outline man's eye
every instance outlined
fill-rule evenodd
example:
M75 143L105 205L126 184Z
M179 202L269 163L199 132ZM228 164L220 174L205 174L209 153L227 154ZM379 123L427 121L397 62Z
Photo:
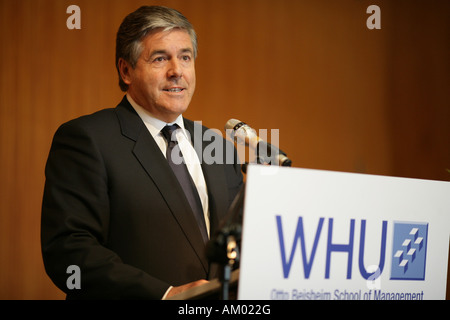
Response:
M182 60L185 61L190 61L191 59L191 57L187 55L183 56L182 55Z
M165 57L158 57L153 60L155 62L163 62L165 59Z

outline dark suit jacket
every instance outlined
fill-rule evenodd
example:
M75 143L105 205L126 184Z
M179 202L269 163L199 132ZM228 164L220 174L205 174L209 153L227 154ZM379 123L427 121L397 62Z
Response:
M46 180L43 198L41 236L43 257L46 271L55 284L71 298L147 298L160 299L170 285L176 286L200 279L207 279L213 276L205 252L204 245L193 214L181 188L162 153L140 118L125 97L116 108L103 110L65 123L55 133L46 168ZM236 158L234 146L219 135L212 139L194 147L199 154L210 143L221 146L228 152L234 152L234 164L208 164L202 161L202 168L208 189L210 209L211 232L212 236L242 185L242 175ZM66 272L69 265L79 265L81 274L81 289L68 289L66 282L71 274ZM194 133L202 135L206 128L185 119L185 126L194 138ZM194 142L203 140L197 136ZM200 130L194 130L194 126L199 126Z

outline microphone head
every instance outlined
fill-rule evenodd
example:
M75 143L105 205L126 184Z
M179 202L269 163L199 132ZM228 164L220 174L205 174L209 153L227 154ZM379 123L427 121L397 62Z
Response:
M225 125L225 130L229 129L234 130L237 125L241 123L243 124L243 122L239 120L235 119L229 119Z

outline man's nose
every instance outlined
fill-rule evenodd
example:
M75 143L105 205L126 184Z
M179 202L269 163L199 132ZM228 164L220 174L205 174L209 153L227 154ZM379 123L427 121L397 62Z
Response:
M169 68L167 74L168 78L174 79L173 78L177 79L182 77L183 73L182 67L180 63L177 59L171 59L169 63Z

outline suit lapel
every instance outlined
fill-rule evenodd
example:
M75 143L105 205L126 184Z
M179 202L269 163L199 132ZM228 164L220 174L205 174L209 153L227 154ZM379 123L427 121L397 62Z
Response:
M206 272L208 271L208 262L206 258L203 240L201 234L198 230L198 226L193 213L181 187L178 182L175 176L158 146L140 118L129 103L125 96L122 101L116 109L117 114L122 127L122 134L135 141L135 145L133 152L135 156L159 190L167 205L185 234L186 238L190 243L200 260Z

